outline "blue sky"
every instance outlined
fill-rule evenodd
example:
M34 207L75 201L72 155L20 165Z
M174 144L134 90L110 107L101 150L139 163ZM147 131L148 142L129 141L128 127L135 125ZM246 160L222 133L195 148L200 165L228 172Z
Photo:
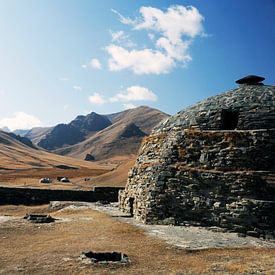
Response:
M47 0L42 1L30 0L0 0L0 127L7 126L11 128L28 128L38 125L47 126L72 120L75 116L93 111L104 114L120 111L126 108L142 105L152 106L172 115L187 106L205 98L235 87L235 80L248 74L256 74L266 77L266 84L275 84L275 0L151 1L100 0Z

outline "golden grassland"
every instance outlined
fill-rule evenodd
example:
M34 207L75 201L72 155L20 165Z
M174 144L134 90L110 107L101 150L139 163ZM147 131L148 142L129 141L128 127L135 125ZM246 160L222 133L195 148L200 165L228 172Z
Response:
M10 220L0 224L0 247L1 251L0 264L0 274L11 274L19 272L23 274L211 274L215 273L222 274L250 274L262 272L262 274L275 274L275 249L254 248L236 249L213 249L197 251L191 251L175 248L162 241L147 235L139 228L119 221L113 217L90 209L74 210L63 210L50 213L60 220L52 224L33 224L21 219ZM110 266L86 265L78 259L81 252L88 250L97 251L116 251L126 253L130 258L131 264L124 266L108 265ZM24 206L0 206L0 215L11 215L20 218L27 212L48 213L47 206L28 207Z

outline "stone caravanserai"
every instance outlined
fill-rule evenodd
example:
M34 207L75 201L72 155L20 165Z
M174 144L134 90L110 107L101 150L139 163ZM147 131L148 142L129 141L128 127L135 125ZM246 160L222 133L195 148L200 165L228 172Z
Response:
M152 224L193 224L205 226L216 226L258 237L275 237L275 86L262 85L264 78L253 76L248 76L237 81L241 85L237 88L202 101L182 111L160 123L144 141L141 147L136 161L129 173L128 180L125 190L120 191L119 198L120 208L142 222Z

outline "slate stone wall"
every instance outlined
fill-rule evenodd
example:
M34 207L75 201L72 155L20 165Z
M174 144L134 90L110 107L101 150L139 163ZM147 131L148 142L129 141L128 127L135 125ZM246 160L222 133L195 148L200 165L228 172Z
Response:
M275 100L275 88L271 87L252 85L246 85L233 91L209 99L192 107L161 123L143 143L134 167L130 171L127 185L124 191L120 191L119 199L121 210L133 214L135 218L147 223L168 224L180 224L193 223L203 225L214 225L255 236L275 236ZM236 130L220 130L220 119L210 114L219 114L223 108L236 108L237 105L240 111L238 125Z

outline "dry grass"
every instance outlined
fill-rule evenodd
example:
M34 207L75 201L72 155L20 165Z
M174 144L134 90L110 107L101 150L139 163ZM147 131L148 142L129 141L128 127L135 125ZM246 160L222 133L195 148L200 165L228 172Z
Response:
M65 210L51 213L54 217L65 219L54 224L31 224L24 220L14 220L0 224L0 247L1 251L0 264L0 274L13 274L19 271L23 274L212 274L216 272L220 274L230 274L255 273L260 271L264 274L272 274L275 270L275 249L214 249L192 252L175 248L157 239L145 235L143 231L129 224L123 223L107 215L91 210ZM86 250L101 251L119 251L128 254L131 260L131 264L123 267L107 266L94 266L84 265L78 258L81 252ZM47 212L47 206L33 208L29 207L1 206L0 215L6 214L22 216L27 212L35 212L40 213Z
M69 157L66 157L31 148L13 139L4 133L0 132L0 156L0 185L47 188L82 189L89 189L94 186L123 186L126 184L128 171L133 163L136 156L132 155L119 157L115 157L110 159L96 162L91 162ZM56 179L57 176L65 176L70 178L72 183L70 184L61 184L55 180L52 185L43 185L39 184L39 179L43 177L49 177ZM78 169L60 169L55 167L59 165L75 167ZM92 178L92 181L85 181L84 178Z
M95 186L125 186L127 180L128 172L134 163L136 156L130 156L128 157L117 157L103 161L90 163L90 168L78 166L80 168L76 169L41 168L18 169L8 170L0 170L0 185L8 186L27 187L58 189L90 189ZM71 183L60 183L55 179L59 176L67 176L71 181ZM51 177L54 181L50 184L40 184L39 181L42 177ZM90 178L90 181L85 181L85 178Z

